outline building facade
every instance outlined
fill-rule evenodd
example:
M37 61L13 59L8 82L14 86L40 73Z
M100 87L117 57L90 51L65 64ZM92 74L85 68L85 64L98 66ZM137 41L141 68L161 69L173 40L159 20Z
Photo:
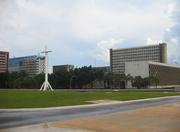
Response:
M134 77L136 76L140 76L144 78L153 76L157 78L159 82L158 83L159 86L180 86L180 66L172 65L161 63L154 62L148 61L139 61L135 62L126 62L125 65L125 74L129 74Z
M138 47L131 48L119 49L110 49L110 61L111 71L115 73L125 73L125 62L143 61L150 61L163 63L167 63L167 45L164 43L157 45L153 45Z
M17 72L24 71L29 75L31 76L36 75L42 73L44 73L45 57L43 56L39 56L33 55L35 56L27 56L23 57L11 58L9 60L9 72Z
M9 52L1 51L0 52L0 73L7 72L8 72L8 64L9 56Z
M62 72L68 72L74 69L74 65L70 65L68 64L66 65L57 65L53 66L53 73Z

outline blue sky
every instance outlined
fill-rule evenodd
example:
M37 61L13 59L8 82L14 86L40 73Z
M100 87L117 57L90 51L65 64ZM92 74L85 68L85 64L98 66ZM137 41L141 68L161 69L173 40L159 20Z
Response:
M180 62L180 4L179 0L102 0L0 0L0 50L6 50L10 52L10 56L24 56L38 54L46 44L48 48L53 51L50 55L50 65L67 64L72 64L78 66L89 65L98 66L109 65L109 48L120 48L143 45L154 44L161 42L166 42L168 45L168 59L170 63Z

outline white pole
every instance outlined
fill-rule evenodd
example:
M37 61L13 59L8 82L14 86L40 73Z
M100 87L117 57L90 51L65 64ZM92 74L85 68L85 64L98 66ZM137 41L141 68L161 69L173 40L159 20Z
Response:
M45 52L45 80L47 83L48 79L48 63L47 52Z
M42 85L40 89L41 90L46 91L50 89L52 92L53 90L53 89L48 81L48 52L52 52L53 51L48 51L47 48L46 46L45 49L43 52L40 52L45 54L45 67L44 65L45 69L45 81Z

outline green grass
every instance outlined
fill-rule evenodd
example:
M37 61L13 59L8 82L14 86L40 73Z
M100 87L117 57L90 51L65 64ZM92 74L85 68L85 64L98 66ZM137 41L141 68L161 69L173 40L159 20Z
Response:
M31 90L27 91L23 90L16 90L12 91L0 91L0 108L34 108L47 107L64 106L73 105L88 104L87 100L88 101L105 99L118 100L124 101L125 100L131 100L149 98L167 96L180 95L180 93L174 92L150 92L130 91L122 92L124 91L114 92L109 92L101 91L103 92L98 91L90 92L85 92L69 91L65 91L45 92L35 91Z

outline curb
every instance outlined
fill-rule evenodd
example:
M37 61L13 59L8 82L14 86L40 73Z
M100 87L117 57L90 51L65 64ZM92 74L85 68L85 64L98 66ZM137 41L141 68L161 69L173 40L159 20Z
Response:
M122 104L134 102L138 102L151 100L155 100L164 99L173 98L180 97L180 95L176 96L173 96L159 97L144 99L131 100L127 101L117 101L115 100L111 102L104 103L94 104L77 105L71 106L64 106L56 107L40 108L27 108L11 109L0 109L0 112L16 112L31 111L38 111L53 110L61 110L68 109L83 108L87 108L99 106L113 105L116 104Z

